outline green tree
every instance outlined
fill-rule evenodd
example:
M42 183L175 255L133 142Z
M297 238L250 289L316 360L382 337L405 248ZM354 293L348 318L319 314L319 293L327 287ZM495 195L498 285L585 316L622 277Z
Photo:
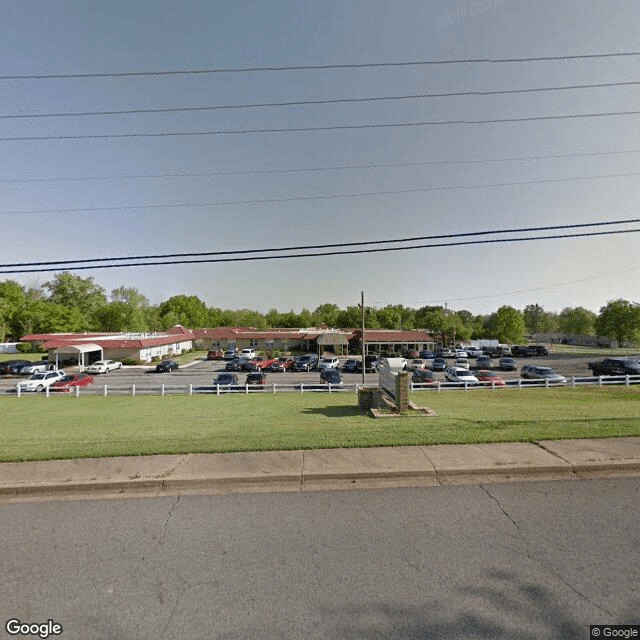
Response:
M85 321L82 329L86 330L96 328L96 314L99 309L107 304L105 290L94 282L93 277L83 278L67 272L62 272L55 275L53 279L43 284L43 289L49 292L48 301L52 303L74 308L80 311L84 317Z
M542 306L538 304L531 304L526 306L523 311L523 315L526 331L530 334L536 334L542 331L543 321L545 314L545 312Z
M571 308L567 307L560 312L558 319L558 327L560 332L575 335L595 335L595 323L597 316L595 313L582 307Z
M494 313L490 315L487 321L487 326L496 338L501 342L517 343L524 341L525 327L524 316L520 311L510 306L502 306Z
M337 322L340 311L339 307L335 304L329 303L325 303L318 306L313 312L318 324L324 324L330 327L338 327Z
M120 287L111 291L111 302L96 311L95 317L100 326L101 330L117 332L135 331L140 332L145 332L151 329L148 323L148 315L146 311L149 305L147 298L135 288Z
M207 326L209 318L209 312L205 304L196 296L177 295L160 304L158 310L163 330L179 324L187 328L199 328Z
M622 347L625 341L632 341L636 343L640 342L640 304L622 299L610 301L605 306L601 307L599 315L596 321L595 326L598 335L612 337L617 340L619 347Z

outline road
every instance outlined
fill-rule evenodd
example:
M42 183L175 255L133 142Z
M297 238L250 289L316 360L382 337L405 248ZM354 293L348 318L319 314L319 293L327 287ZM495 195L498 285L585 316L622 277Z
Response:
M15 504L1 507L0 536L2 540L0 606L6 620L13 616L25 622L55 621L63 626L63 640L122 639L346 639L455 638L588 639L590 623L640 623L640 477L444 487L293 493L275 493Z

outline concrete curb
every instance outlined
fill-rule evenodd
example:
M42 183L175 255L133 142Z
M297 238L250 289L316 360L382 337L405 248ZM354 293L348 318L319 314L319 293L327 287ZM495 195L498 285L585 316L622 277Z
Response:
M640 437L599 440L542 441L537 443L500 443L469 445L442 445L357 449L332 449L214 454L195 454L15 463L0 463L0 503L34 500L78 499L224 493L255 491L295 491L395 486L438 486L550 479L562 479L627 475L640 475Z

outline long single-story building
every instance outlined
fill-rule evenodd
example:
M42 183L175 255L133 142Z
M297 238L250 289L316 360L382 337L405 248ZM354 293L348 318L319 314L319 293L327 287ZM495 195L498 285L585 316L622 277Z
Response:
M98 360L105 359L130 359L149 363L155 358L177 355L194 347L194 333L178 324L163 333L70 333L30 334L22 337L20 342L28 342L35 346L41 346L47 351L49 361L59 366L66 364L78 365L83 368Z

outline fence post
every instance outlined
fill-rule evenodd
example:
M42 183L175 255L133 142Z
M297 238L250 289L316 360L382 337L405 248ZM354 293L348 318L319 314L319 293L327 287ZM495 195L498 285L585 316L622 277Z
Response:
M495 386L495 381L493 380L491 381L492 391L495 391L496 385Z
M548 389L549 389L549 382L548 378L545 378L545 388Z
M358 393L358 383L356 380L355 387L355 392L357 396Z
M16 387L17 393L17 397L20 398L21 396L21 386L18 384Z
M575 375L572 379L572 387L575 388L576 386L576 379Z
M601 387L602 387L603 383L603 378L604 377L600 376L598 378L598 386Z
M164 396L165 394L165 386L163 383L161 386L161 396Z
M522 388L522 379L519 378L518 381L518 389L521 390Z
M216 386L216 393L219 397L220 393L220 386L218 383Z
M468 381L466 380L465 379L464 384L465 392L468 391Z
M300 385L301 395L304 392L303 388L303 384L301 381Z
M630 379L629 374L626 374L625 377L625 386L629 386L630 384Z
M192 396L193 394L193 386L191 383L189 386L189 396Z
M328 392L331 393L331 383L329 383L328 388Z
M276 394L276 383L273 383L273 394Z
M436 381L437 392L440 393L441 391L440 385L440 381L438 381L440 380Z
M103 394L105 398L107 395L107 385L104 385L104 389Z
M45 397L50 397L49 388L49 386L45 387Z
M245 384L245 393L248 394L249 392L249 385L247 384Z
M135 396L136 392L136 387L134 383L132 386L132 397Z
M76 397L79 397L80 393L80 388L81 387L77 386L75 388L75 393Z

